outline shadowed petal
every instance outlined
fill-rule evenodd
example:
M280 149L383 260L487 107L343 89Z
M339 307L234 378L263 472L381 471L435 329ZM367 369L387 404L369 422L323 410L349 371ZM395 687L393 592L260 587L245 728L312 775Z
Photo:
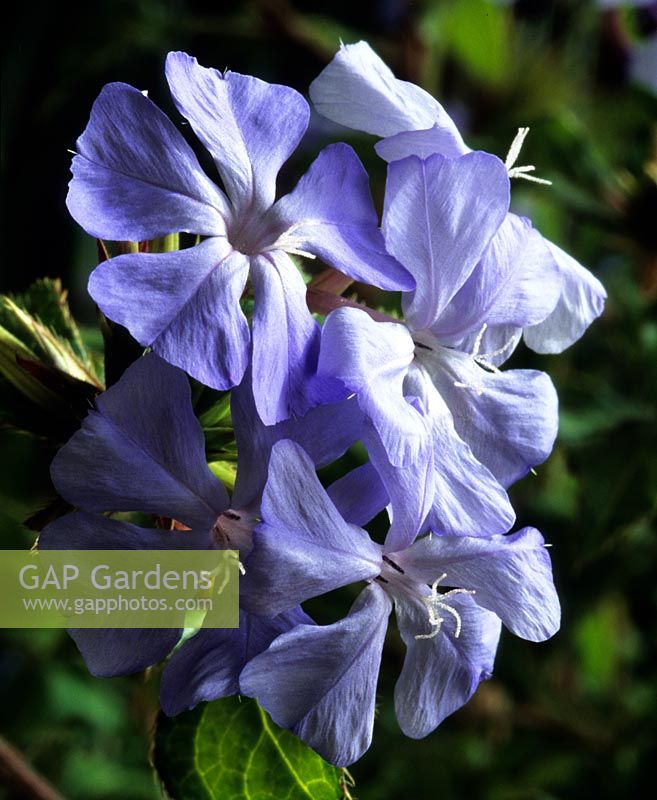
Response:
M76 143L77 153L72 164L73 175L67 200L69 212L89 234L103 239L141 241L180 231L216 236L225 235L228 210L226 198L203 172L192 150L170 120L141 92L127 84L113 83L104 87L94 104L87 127Z
M282 240L297 249L310 252L355 279L388 290L413 290L416 284L409 273L387 253L371 198L367 173L352 148L342 143L329 146L322 151L291 193L280 199L271 211L281 229L291 230Z
M344 521L318 480L310 457L295 443L285 440L274 444L270 458L269 477L263 496L261 511L262 521L254 531L252 552L245 562L246 573L240 583L244 606L253 613L276 614L291 608L308 599L354 582L376 576L381 568L381 548L371 540L364 530Z
M539 353L560 353L580 338L591 323L602 313L607 295L603 286L594 276L574 259L554 244L545 240L558 265L562 278L562 286L561 295L553 312L542 322L524 331L524 340L529 347Z
M270 452L274 444L282 439L289 439L300 445L312 459L318 468L325 466L341 457L349 447L361 438L363 417L355 398L315 407L300 417L294 417L272 426L264 425L257 412L253 398L251 373L248 369L243 381L231 394L231 411L238 451L238 467L233 502L234 508L243 508L258 501L267 479Z
M535 528L525 528L516 533L504 536L497 535L488 539L464 537L434 536L421 539L405 552L393 555L395 562L416 579L429 583L445 572L444 586L463 588L476 591L472 598L477 604L494 612L508 629L516 635L531 641L543 641L555 634L560 624L560 607L552 577L551 561L541 535Z
M227 71L222 73L217 70L200 66L196 59L181 52L171 52L166 59L166 75L173 98L181 114L188 119L195 133L211 153L233 205L239 211L253 213L267 209L274 201L277 175L281 167L296 148L308 124L309 106L301 95L289 87L267 83L256 78Z
M464 147L462 139L454 123L437 101L429 94L414 84L396 79L391 71L365 41L341 47L335 57L310 86L310 97L318 112L329 119L353 129L387 137L401 132L428 128L436 124L454 144L455 148Z
M259 415L266 425L272 425L295 415L302 415L308 410L310 402L306 395L307 382L315 372L319 347L319 328L305 302L306 288L303 279L293 263L285 253L279 251L253 258L251 276L255 298L255 307L253 319L253 359L252 364L253 392Z
M189 383L184 374L152 354L138 360L127 369L119 382L97 398L97 410L89 413L81 428L59 452L52 464L51 475L58 492L71 503L89 511L141 511L178 519L193 528L209 530L217 516L229 506L226 490L207 467L203 432L193 413Z
M457 612L461 620L460 636L455 639L456 621L450 613L442 611L443 622L440 631L433 639L415 639L416 635L425 635L431 632L426 608L419 600L412 602L405 597L395 603L399 629L407 649L402 671L395 688L395 710L401 729L407 736L418 739L428 735L448 716L468 702L482 680L491 678L500 631L500 621L494 614L477 606L471 596L458 594L445 600Z
M240 298L248 278L249 264L247 257L229 249L224 239L210 239L191 249L161 254L129 254L105 261L96 268L89 279L89 292L107 317L125 326L142 345L151 347L167 361L183 369L204 384L220 389L230 388L241 381L248 359L249 329L240 305Z
M328 487L327 492L331 500L344 520L354 525L364 526L386 507L390 501L388 493L380 477L373 464L368 462L352 470L348 473L335 481Z
M313 625L312 620L299 608L272 618L255 616L242 611L240 615L240 627L236 629L203 629L185 642L169 661L163 673L160 691L162 708L165 714L172 716L193 708L199 703L233 695L239 693L239 675L249 660L265 650L277 636L290 630L299 624Z
M382 651L391 605L386 594L375 583L362 591L345 620L328 626L313 626L301 625L276 639L269 649L248 663L239 681L242 693L256 698L277 724L290 729L328 761L339 766L346 766L357 760L370 746L373 730L375 694Z
M474 152L457 159L435 155L423 161L414 156L389 164L383 220L383 230L387 248L411 273L416 280L417 290L402 299L407 322L413 330L422 330L434 325L448 304L470 275L506 216L509 203L509 180L503 163L495 157L484 153Z
M210 545L207 531L199 534L188 531L168 531L140 528L134 525L82 512L65 516L48 525L40 534L38 544L39 550L85 550L202 549ZM83 657L90 672L97 677L111 677L139 672L163 660L176 645L183 631L182 627L173 629L68 629Z

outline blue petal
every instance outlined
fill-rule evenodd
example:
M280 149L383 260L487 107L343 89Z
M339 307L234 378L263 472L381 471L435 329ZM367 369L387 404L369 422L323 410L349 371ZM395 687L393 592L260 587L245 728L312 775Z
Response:
M388 163L402 159L412 155L425 159L432 155L437 154L455 158L470 152L453 124L447 125L443 122L426 129L404 131L388 137L377 143L375 149L378 155Z
M445 600L461 617L461 634L456 638L456 621L450 613L444 611L439 615L444 618L441 629L434 638L416 639L416 635L428 635L432 629L428 622L427 608L418 600L396 599L395 605L399 629L407 649L402 671L395 688L395 710L402 731L408 736L417 739L428 735L448 716L468 702L482 680L488 679L492 674L495 655L500 633L500 621L495 615L478 607L469 595L456 595Z
M323 327L318 367L318 375L339 379L351 392L356 392L359 406L375 428L393 466L406 466L418 460L426 432L421 414L405 400L403 389L404 377L413 359L414 343L408 330L403 324L375 321L365 312L352 308L340 308L329 314Z
M508 214L493 238L476 268L445 310L432 331L443 344L455 345L469 333L477 334L484 324L489 327L501 325L524 327L544 320L553 310L558 300L562 281L557 264L541 235L531 227L531 222L514 214Z
M287 237L290 247L317 255L325 262L357 280L388 290L411 290L415 288L415 282L409 273L387 253L370 193L367 173L352 148L345 144L334 144L323 150L292 192L278 201L270 213L281 229L291 230Z
M300 624L312 624L312 620L299 608L273 618L259 617L242 611L240 617L240 627L236 629L203 629L185 642L169 661L163 673L160 691L161 702L164 713L171 716L193 708L199 703L233 695L239 693L239 675L248 661L266 649L276 637Z
M538 353L560 353L580 338L591 323L602 313L607 295L603 286L594 276L574 259L551 242L546 242L558 265L562 278L561 295L554 311L542 322L525 330L524 337L526 344Z
M297 146L307 127L309 116L308 104L300 94L289 87L267 83L253 77L201 67L195 59L181 52L172 52L167 56L166 73L172 95L180 112L188 119L195 133L211 153L233 205L239 212L254 215L267 209L274 201L277 174Z
M403 132L429 128L434 124L445 133L446 138L451 140L456 148L465 147L456 126L438 102L424 90L414 84L396 79L391 71L365 41L341 46L333 60L310 86L310 96L318 112L329 119L353 129L387 137Z
M327 490L328 495L344 520L354 525L364 526L389 504L389 496L383 483L373 464L368 462L354 469L331 484Z
M469 447L477 460L486 466L503 486L507 487L528 473L532 468L545 461L552 451L558 428L558 400L556 391L548 375L534 370L514 370L491 372L478 366L470 356L455 350L442 350L424 358L436 387L451 412L456 433Z
M370 585L360 594L347 617L340 622L327 626L300 626L276 639L266 652L250 661L239 679L242 693L256 698L277 724L290 729L328 761L339 766L347 766L360 758L370 745L373 731L375 695L382 649L392 603L378 585Z
M446 572L445 586L475 590L473 597L477 604L494 612L514 634L532 641L542 641L551 637L560 627L560 607L552 577L551 561L541 535L535 528L525 528L514 534L505 536L497 535L487 539L480 538L437 536L422 538L406 551L392 557L414 579L432 583L440 575Z
M231 410L238 451L238 466L233 501L234 508L244 508L258 503L267 479L269 459L273 445L282 439L289 439L300 445L308 454L318 468L325 466L342 456L349 447L361 438L362 426L362 416L355 399L318 406L300 417L294 417L272 426L264 425L257 412L253 398L251 374L248 370L243 381L231 394ZM319 437L317 431L323 431Z
M302 277L289 257L281 251L275 251L252 259L251 276L255 298L252 344L253 348L252 371L255 403L262 421L267 425L273 425L294 415L304 415L313 402L307 397L307 382L315 372L319 348L319 328L305 302L306 288Z
M381 547L370 540L366 531L344 521L319 482L310 457L297 445L284 439L273 446L269 466L269 478L263 496L261 511L262 522L254 531L253 550L245 562L246 573L241 581L243 604L250 612L274 615L295 606L307 599L320 595L333 589L376 576L381 568Z
M77 152L72 165L73 176L67 199L69 212L89 234L103 239L141 241L180 231L215 236L224 235L229 214L227 200L221 191L205 176L193 151L168 118L138 90L125 84L113 83L105 87L94 104L88 126L76 142Z
M140 511L174 518L193 528L209 531L215 519L229 506L227 491L207 467L203 432L193 413L189 383L184 374L152 354L138 360L127 369L120 381L97 398L97 411L91 411L78 431L56 456L51 467L51 475L58 492L71 503L88 511Z
M508 531L516 518L507 494L503 487L487 467L476 458L468 444L457 433L453 416L427 371L423 368L413 368L407 379L407 391L420 399L426 411L426 417L431 429L430 440L433 451L434 472L432 503L425 527L437 532L458 535L484 536Z
M80 512L65 516L48 525L40 534L38 544L39 550L84 550L203 549L210 545L208 533L199 534L189 531L167 531L141 528L130 524L95 515ZM163 660L175 646L182 633L182 617L181 613L181 627L173 629L68 629L69 633L76 643L90 672L97 677L111 677L139 672Z
M426 517L431 508L435 493L435 483L436 473L431 439L428 434L422 443L416 461L408 466L402 467L392 465L385 448L373 427L366 427L362 436L373 466L377 472L390 501L389 512L391 523L385 542L385 551L400 549L409 545L422 530Z
M407 324L415 331L430 328L437 323L443 311L474 270L490 241L504 220L509 206L509 180L503 162L487 153L473 152L454 160L436 154L423 161L414 156L389 164L383 220L383 230L387 248L412 274L418 284L415 292L402 298Z
M102 310L109 318L125 326L142 345L151 347L168 362L183 369L200 382L218 389L228 389L240 382L248 362L250 336L247 321L239 305L249 273L249 262L247 257L230 249L225 239L214 238L186 250L160 254L128 254L104 262L95 269L89 279L89 292Z

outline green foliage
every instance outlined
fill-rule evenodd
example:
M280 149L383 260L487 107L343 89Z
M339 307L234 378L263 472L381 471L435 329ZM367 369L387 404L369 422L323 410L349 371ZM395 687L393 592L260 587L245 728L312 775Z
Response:
M36 282L23 294L14 298L6 295L0 296L0 398L2 405L0 420L3 425L47 436L54 441L63 441L77 428L95 394L103 389L101 363L99 355L87 349L68 307L67 298L59 280L44 279Z
M329 765L291 734L277 727L254 700L229 698L200 706L173 719L160 715L156 729L153 760L168 795L173 800L340 800L344 795L344 777L339 770Z

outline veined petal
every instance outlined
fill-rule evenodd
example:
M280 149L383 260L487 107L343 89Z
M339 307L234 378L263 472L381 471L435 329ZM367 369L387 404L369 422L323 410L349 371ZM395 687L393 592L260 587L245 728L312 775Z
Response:
M424 159L435 154L439 154L454 158L464 155L470 151L456 130L453 125L435 124L426 130L410 130L401 132L383 139L374 146L378 155L388 163L402 159L412 155Z
M429 94L414 84L396 79L391 71L365 41L341 47L335 57L310 86L310 97L318 112L333 121L354 129L386 137L402 132L429 128L435 124L453 141L455 147L465 146L455 125L439 103Z
M436 154L423 161L414 156L389 164L383 220L383 230L387 248L412 274L417 284L416 291L403 297L403 306L407 322L413 330L423 330L436 324L445 308L470 275L506 216L509 204L509 179L503 163L495 157L482 152L473 152L454 160Z
M141 92L127 84L113 83L104 87L94 104L87 127L76 143L77 153L72 162L73 179L70 184L67 205L72 216L92 236L106 239L140 241L179 231L216 236L225 235L228 206L225 196L203 172L194 153L170 120Z
M306 304L306 288L303 279L294 264L286 254L278 250L251 259L251 276L255 298L253 321L252 360L253 392L258 413L265 425L272 425L287 419L293 415L304 415L312 404L307 395L307 382L315 372L319 348L320 331Z
M349 447L361 438L363 417L355 398L315 407L302 416L290 418L275 425L264 425L258 414L253 397L251 373L248 369L243 381L231 394L231 410L238 451L238 467L235 487L232 501L235 508L244 508L258 501L267 480L270 453L274 444L283 439L289 439L300 445L311 458L318 468L328 465L343 455Z
M503 486L507 487L525 475L534 467L546 460L552 450L558 429L558 396L548 374L533 370L512 370L492 372L482 368L468 355L459 351L442 349L422 357L428 367L434 384L451 413L456 433L470 448L477 460L486 466Z
M308 104L300 94L289 87L268 83L253 77L203 67L193 58L182 52L171 52L166 59L166 75L173 98L181 114L188 119L195 133L211 153L233 205L239 213L264 211L273 203L276 189L276 177L281 167L296 148L308 125L309 113Z
M291 193L280 199L271 211L276 220L275 227L290 231L282 237L281 247L286 246L311 253L355 279L388 290L411 290L416 286L413 278L398 262L387 253L371 198L367 174L357 155L350 146L340 143L325 148L316 159Z
M396 599L395 604L399 630L407 649L403 667L395 689L395 710L401 729L407 736L418 739L428 735L448 716L468 702L482 680L490 679L500 633L500 621L494 614L477 606L472 597L467 595L456 595L444 601L455 610L461 621L460 635L456 638L456 619L448 612L440 613L443 620L440 631L432 638L416 639L416 635L428 635L432 629L429 623L427 608L418 600L413 602L406 598Z
M406 392L420 398L426 410L427 421L431 428L430 436L433 449L434 477L432 504L424 527L436 532L457 535L484 536L506 532L513 525L515 515L506 491L486 466L477 459L467 443L461 439L455 428L455 422L448 407L425 370L416 368L409 373L406 384Z
M249 660L265 650L276 637L300 624L313 625L312 621L299 607L273 618L255 616L242 611L240 615L240 627L236 629L203 629L184 643L168 662L162 676L160 691L162 708L165 714L172 716L194 707L199 703L233 695L239 693L239 675Z
M426 431L421 415L404 397L403 382L414 353L414 343L409 331L403 324L374 321L367 313L353 308L340 308L330 313L323 326L317 374L338 379L351 391L356 393L359 406L374 426L393 466L406 466L417 460Z
M554 244L545 240L561 272L562 282L561 294L554 310L544 321L525 330L524 339L528 347L540 353L560 353L580 338L591 323L602 313L607 295L603 286L594 276L574 259Z
M248 361L250 339L247 321L240 307L240 298L248 278L249 262L247 257L230 249L224 239L208 239L197 246L185 250L159 254L127 254L104 262L95 269L89 279L89 292L107 317L125 326L142 345L151 347L167 361L183 369L196 379L213 388L226 389L240 383Z
M394 561L415 579L431 583L445 572L444 586L474 590L472 597L475 603L495 613L509 630L520 637L533 641L543 641L556 633L560 624L560 607L552 577L551 561L541 535L535 528L525 528L514 534L494 536L488 539L465 537L434 536L421 539L405 552L394 554Z
M244 606L251 612L272 615L294 607L305 600L346 585L377 576L381 566L381 547L370 540L366 531L343 521L318 479L311 458L297 444L284 440L275 444L271 454L268 479L261 506L262 521L254 531L252 552L245 562L246 573L240 581Z
M91 411L78 431L56 456L51 467L51 475L58 492L71 503L88 511L140 511L174 518L193 528L209 531L215 519L229 505L227 492L207 467L203 432L193 413L189 383L183 373L152 354L138 360L127 369L120 381L97 398L95 411Z
M468 334L477 334L483 326L492 327L502 325L525 327L544 320L554 309L560 294L562 279L556 263L542 236L533 228L528 220L509 213L492 239L482 258L468 279L446 308L432 330L442 344L456 346Z
M347 617L339 622L328 626L299 626L277 638L265 652L250 661L239 679L242 694L255 697L276 723L291 730L328 761L339 766L346 766L357 760L368 748L371 742L374 719L375 693L391 602L379 586L372 584L360 594Z

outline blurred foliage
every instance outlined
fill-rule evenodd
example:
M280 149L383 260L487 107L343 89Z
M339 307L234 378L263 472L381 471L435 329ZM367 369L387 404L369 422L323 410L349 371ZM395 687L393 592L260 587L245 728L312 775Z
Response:
M95 310L83 292L87 275L97 260L95 244L76 229L63 208L70 149L84 126L93 99L104 82L123 79L149 91L171 113L160 67L168 48L188 49L202 62L297 86L303 92L342 40L368 39L401 77L420 83L447 105L470 144L504 156L518 126L532 126L521 163L533 163L553 187L514 185L514 207L601 278L610 292L606 313L577 345L558 357L542 357L519 349L510 365L546 369L561 394L561 433L554 453L543 467L512 489L519 523L536 525L550 542L563 608L563 630L549 643L538 645L503 636L494 678L480 687L472 702L419 743L403 737L395 721L391 696L404 652L399 638L390 637L379 688L379 706L373 748L352 770L361 800L477 798L483 800L579 800L644 796L656 752L657 682L657 457L657 98L632 80L633 58L656 26L646 9L602 9L594 2L457 0L347 2L342 0L231 0L223 3L145 0L59 6L42 1L15 7L4 29L2 172L7 199L2 231L8 290L21 293L38 276L59 276L69 289L75 317L92 324ZM60 631L4 631L0 670L3 733L63 794L74 800L136 800L161 796L147 763L156 709L156 673L102 682L89 676L71 641ZM48 464L57 442L8 427L3 417L0 522L5 547L30 546L35 538L20 522L56 500L48 479ZM103 345L83 328L78 338L69 314L43 315L37 297L13 300L33 322L14 312L14 328L3 322L15 351L44 367L20 376L48 389L46 377L70 372L56 358L74 358L99 381L95 356ZM348 136L369 169L376 201L380 204L386 172L372 150L373 138L350 133L316 118L303 147L281 175L283 190L323 144ZM207 430L208 454L217 473L228 482L235 462L226 402L195 387L196 408ZM102 321L110 385L136 353L121 329ZM23 408L47 430L54 409L26 399ZM68 339L71 350L57 350L51 337ZM50 281L41 290L61 297L60 287ZM349 598L335 600L335 619Z

